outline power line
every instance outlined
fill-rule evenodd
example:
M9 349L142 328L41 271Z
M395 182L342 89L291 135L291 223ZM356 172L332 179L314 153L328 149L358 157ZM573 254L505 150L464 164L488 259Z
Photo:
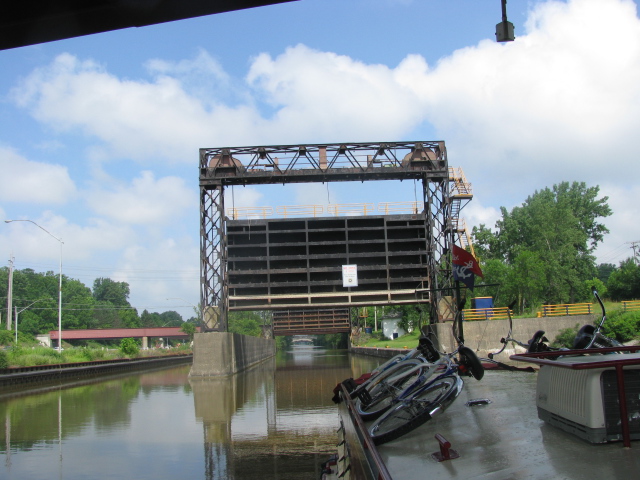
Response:
M632 241L630 242L626 242L627 244L631 244L631 248L633 249L633 255L634 261L637 265L638 263L638 261L636 249L640 241Z
M627 248L625 243L618 245L615 249L611 250L600 256L600 263L605 263L616 260L622 255L623 255Z

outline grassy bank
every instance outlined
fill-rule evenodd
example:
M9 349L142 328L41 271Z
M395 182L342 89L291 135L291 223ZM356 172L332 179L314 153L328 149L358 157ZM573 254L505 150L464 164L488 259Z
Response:
M109 349L81 347L77 348L66 348L61 352L51 348L39 346L33 347L9 347L4 350L0 351L0 368L70 363L75 363L100 360L109 360L131 358L141 358L153 356L167 356L165 355L192 353L191 348L187 345L165 349L154 349L142 350L134 354L127 355L119 349Z
M379 336L382 333L379 331L372 334L362 334L357 341L357 345L354 343L355 346L360 346L384 348L404 348L413 349L418 345L419 331L414 331L396 339L380 339Z

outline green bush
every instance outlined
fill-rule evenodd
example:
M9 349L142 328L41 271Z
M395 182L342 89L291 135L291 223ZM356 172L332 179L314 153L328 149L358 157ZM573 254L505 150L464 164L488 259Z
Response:
M578 323L574 328L568 328L561 330L551 344L552 347L561 348L572 348L574 340L580 327Z
M0 345L11 345L14 343L15 339L14 333L8 330L4 329L0 329Z
M8 357L5 351L4 350L0 350L0 369L5 369L9 367L9 362Z
M131 338L125 338L121 340L119 349L121 353L125 355L130 357L135 356L139 353L139 348L138 344L135 339Z
M633 339L639 335L640 325L640 311L635 311L625 312L621 310L612 312L608 317L602 329L602 333L607 336L614 338L620 342L627 342Z

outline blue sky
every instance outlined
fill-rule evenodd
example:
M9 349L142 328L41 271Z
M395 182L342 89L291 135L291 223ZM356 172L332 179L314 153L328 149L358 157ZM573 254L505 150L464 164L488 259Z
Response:
M0 52L0 219L31 219L63 241L63 273L91 285L98 276L130 283L132 304L140 311L177 310L186 318L199 301L198 148L206 147L311 143L445 140L451 165L462 167L474 189L474 199L462 212L469 225L495 225L501 205L511 209L535 191L566 180L600 186L615 214L604 221L611 232L596 253L600 262L617 263L632 254L630 242L640 240L640 227L635 220L640 187L640 24L636 2L629 0L508 1L508 17L515 24L516 42L495 43L495 24L501 20L500 0L303 0L296 2L100 34ZM413 200L415 191L407 182L381 186L374 182L360 185L302 186L234 189L235 206L289 205L293 203L344 203ZM0 253L6 261L13 254L16 268L57 271L61 245L28 222L0 224Z

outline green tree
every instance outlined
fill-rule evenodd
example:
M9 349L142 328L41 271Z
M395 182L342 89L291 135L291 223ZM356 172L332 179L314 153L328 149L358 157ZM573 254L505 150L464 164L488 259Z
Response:
M96 301L109 303L116 306L130 306L128 299L130 294L130 289L127 282L117 282L107 278L97 278L94 282L93 291L93 295Z
M615 301L627 300L631 300L640 298L640 267L636 264L632 258L622 261L620 267L610 274L607 284L607 288L611 299Z
M143 327L156 327L161 325L161 318L159 313L155 312L151 313L145 309L142 313L140 317L141 325Z
M95 302L90 289L80 281L72 279L68 279L63 285L63 306L62 329L84 329L89 328L93 321L93 309Z
M610 276L617 268L614 264L605 263L597 265L597 277L603 284L607 284L608 280Z
M193 323L185 322L181 327L181 331L187 335L188 335L190 343L192 341L196 332L196 327Z
M120 351L125 355L131 357L136 356L139 352L139 346L136 340L132 338L123 338L120 343Z
M598 198L599 187L587 187L585 183L575 182L565 182L536 192L521 205L509 211L503 207L494 232L482 225L473 230L474 240L483 259L483 267L490 259L504 262L507 266L503 279L505 293L520 300L521 309L524 304L532 306L541 303L565 303L585 300L584 281L596 276L595 259L592 254L597 245L608 231L599 219L610 215L611 211L607 204L608 197ZM504 304L512 301L503 295ZM484 278L487 283L492 282L491 278Z
M229 332L237 333L244 335L260 337L262 334L262 319L259 314L252 312L229 312L229 324L228 328Z
M316 343L321 346L325 346L332 349L344 349L348 348L348 333L337 333L335 334L328 334L318 335L316 338Z
M94 315L95 327L100 328L133 328L140 327L142 323L139 317L136 309L132 308L128 300L130 289L127 282L117 282L107 278L98 278L94 281L93 294L95 304Z
M161 324L157 326L178 326L182 325L183 321L181 316L178 312L174 311L166 311L160 314L160 318Z

